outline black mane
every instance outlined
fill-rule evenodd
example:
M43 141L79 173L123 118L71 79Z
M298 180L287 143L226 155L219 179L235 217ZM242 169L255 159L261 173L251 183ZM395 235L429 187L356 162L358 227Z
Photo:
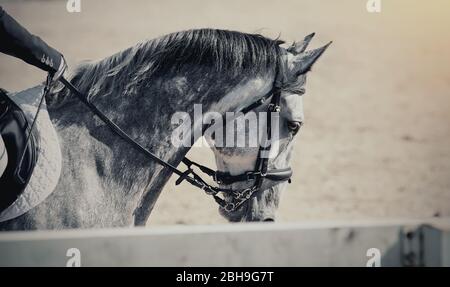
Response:
M149 55L152 65L154 73L163 72L170 70L177 70L187 65L202 67L212 67L218 72L225 72L237 74L249 72L255 73L265 69L269 69L273 68L277 65L280 54L280 49L279 45L281 41L270 39L257 34L249 34L233 31L213 29L198 29L178 32L166 35L156 39L146 42L142 46L143 53Z
M258 34L250 34L234 31L214 29L195 29L173 33L139 43L134 46L99 61L80 65L76 70L71 78L72 82L91 98L101 95L106 95L115 90L121 89L125 93L134 92L154 76L174 72L184 71L193 72L197 69L207 69L222 73L234 78L266 71L275 71L281 57L282 50L279 46L283 41L270 39ZM63 99L67 97L63 92L58 98Z

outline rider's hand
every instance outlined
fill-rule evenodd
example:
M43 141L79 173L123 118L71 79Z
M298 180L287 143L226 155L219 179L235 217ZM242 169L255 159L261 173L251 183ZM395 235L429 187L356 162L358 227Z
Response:
M61 55L60 65L56 71L52 76L52 80L54 81L58 81L63 75L66 69L67 69L67 65L65 60L63 56Z
M5 144L4 143L2 136L0 136L0 177L1 177L3 173L7 166L8 160L8 158Z

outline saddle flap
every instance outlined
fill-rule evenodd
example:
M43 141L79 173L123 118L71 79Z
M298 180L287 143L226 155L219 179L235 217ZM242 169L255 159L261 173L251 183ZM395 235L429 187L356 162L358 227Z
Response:
M23 112L8 96L5 92L0 91L0 111L2 111L0 122L0 133L5 144L8 156L8 163L4 172L0 179L0 212L13 203L24 190L30 178L37 160L37 148L35 138L32 132L30 135L30 139L26 141L30 132L30 124Z

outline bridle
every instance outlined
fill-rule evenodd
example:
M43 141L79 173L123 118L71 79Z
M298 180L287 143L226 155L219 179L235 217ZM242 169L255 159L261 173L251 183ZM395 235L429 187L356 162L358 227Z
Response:
M184 157L182 161L187 167L187 171L182 171L173 165L157 156L133 139L116 124L112 121L89 100L89 98L82 93L71 83L63 77L60 78L61 83L80 99L90 110L116 134L150 159L168 169L180 177L176 180L176 186L185 180L192 185L201 189L207 194L213 196L214 200L227 212L231 212L236 210L252 197L258 189L260 189L265 179L275 182L273 186L285 181L290 181L292 174L291 168L276 169L268 170L269 157L262 155L271 149L272 132L271 127L271 113L280 113L281 109L280 105L281 95L281 82L279 79L279 73L277 68L274 84L270 92L260 99L241 110L244 114L262 105L270 98L270 102L268 106L267 131L264 145L260 145L259 151L254 170L238 175L232 175L227 172L215 171L203 165L199 164ZM234 183L255 180L254 186L240 190L227 189L211 185L201 178L192 168L193 165L199 168L202 172L211 177L218 184L223 184L228 185ZM220 193L229 195L232 201L228 201L223 198L219 197Z
M178 185L185 180L192 185L201 189L207 194L213 196L214 200L227 212L231 212L236 210L252 197L256 191L260 189L265 178L276 183L271 186L273 186L285 181L289 182L292 175L292 171L290 167L279 169L268 169L269 158L263 155L271 149L272 132L271 127L271 113L280 113L281 109L280 105L281 95L281 82L279 79L279 73L277 69L273 86L270 92L257 101L242 109L241 112L244 114L262 105L271 97L268 107L267 130L264 144L260 146L254 170L237 175L232 175L228 172L216 171L190 160L186 156L181 160L187 167L187 171L182 171L173 165L154 154L133 139L102 112L84 95L71 83L62 77L60 81L88 107L103 122L116 134L146 156L179 176L175 183ZM227 185L238 182L248 182L255 179L254 186L240 190L227 189L211 185L201 178L191 167L196 166L204 173L212 178L215 183ZM232 201L227 201L217 195L220 193L226 194L230 196Z
M271 120L271 113L280 113L281 88L276 84L277 80L270 92L260 99L240 111L241 113L245 114L263 104L271 97L271 100L268 106L267 129L265 143L259 147L258 155L254 170L243 173L244 174L232 175L227 172L215 171L207 167L192 161L185 157L182 161L188 168L179 178L176 182L177 185L183 181L188 175L192 173L194 177L199 179L207 189L203 188L207 194L213 195L217 203L229 212L234 211L251 198L262 186L264 179L279 183L285 181L289 182L292 175L292 171L290 167L279 169L274 169L268 170L269 156L262 156L270 152L272 139ZM255 179L254 186L241 190L237 190L223 189L212 186L202 180L191 168L193 165L197 167L204 173L210 176L218 184L222 184L229 185L238 182L248 182ZM231 194L232 198L232 202L227 202L216 196L219 192Z

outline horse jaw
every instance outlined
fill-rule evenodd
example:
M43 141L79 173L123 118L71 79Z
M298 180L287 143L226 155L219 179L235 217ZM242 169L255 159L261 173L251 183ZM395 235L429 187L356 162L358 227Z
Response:
M262 187L256 191L252 198L235 211L231 212L227 212L221 207L219 207L219 213L225 218L231 222L275 221L276 213L279 204L281 192L286 188L287 182L281 183L274 185L267 181L264 181ZM226 155L213 148L215 156L218 170L226 171L233 175L241 174L254 169L255 160L256 156L253 152L241 150L241 154L236 153L232 155ZM281 168L289 165L290 160L293 149L293 145L285 139L280 144L280 152L274 159L269 162L269 169L276 168ZM255 182L252 181L248 182L239 182L229 185L221 185L222 188L230 188L234 190L241 190L253 186ZM226 195L224 200L230 200Z
M285 188L286 184L279 184L275 186L265 186L264 183L260 190L256 191L255 195L234 212L228 212L219 206L219 213L228 220L232 222L249 221L274 221L276 210L278 206L280 192ZM215 155L215 159L218 170L228 172L232 175L238 175L254 169L259 151L259 146L242 148L229 147L221 148L215 146L214 140L210 138L206 138ZM257 78L247 82L245 85L239 85L223 99L231 103L238 101L244 102L243 107L268 93L272 87L271 81L267 79ZM275 144L280 147L279 152L270 163L270 168L276 167L281 168L288 166L289 159L292 145L288 145L290 139L284 137L280 142ZM239 182L228 185L221 185L222 188L229 188L235 190L241 190L250 187L254 185L254 181L248 182ZM225 201L231 200L225 195ZM249 102L248 94L252 96ZM271 149L271 153L276 149Z

